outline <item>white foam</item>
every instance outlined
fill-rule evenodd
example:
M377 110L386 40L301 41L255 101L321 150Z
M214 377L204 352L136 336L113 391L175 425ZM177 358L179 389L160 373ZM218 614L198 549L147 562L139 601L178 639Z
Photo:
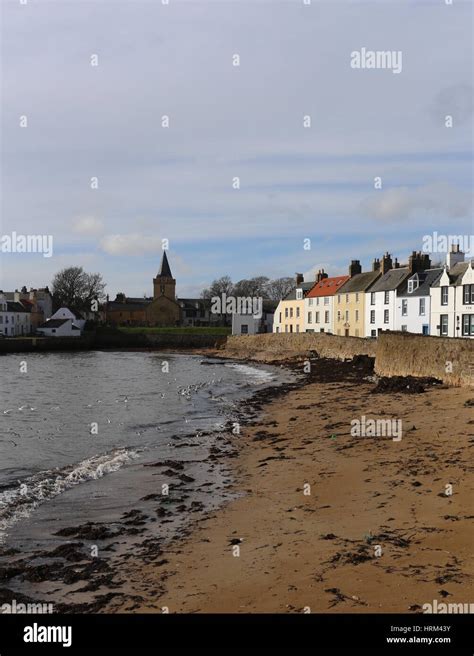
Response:
M81 483L101 478L105 475L116 471L128 462L138 457L138 452L131 450L119 449L112 452L87 458L78 464L59 469L40 472L20 482L18 486L0 493L0 543L5 539L7 529L22 519L29 517L34 510L42 503L59 495L69 489Z
M247 365L236 363L226 363L225 366L233 368L252 379L252 381L260 384L263 383L268 382L274 378L274 374L268 371Z

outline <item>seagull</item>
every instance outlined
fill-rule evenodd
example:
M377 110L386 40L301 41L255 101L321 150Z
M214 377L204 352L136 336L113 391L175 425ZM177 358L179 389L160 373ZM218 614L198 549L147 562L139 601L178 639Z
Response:
M5 415L6 415L13 411L13 409L6 409L8 410L4 410L3 413Z

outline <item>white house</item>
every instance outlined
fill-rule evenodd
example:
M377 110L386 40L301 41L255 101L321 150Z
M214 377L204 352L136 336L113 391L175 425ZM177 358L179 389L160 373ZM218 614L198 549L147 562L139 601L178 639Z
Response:
M273 324L275 311L279 302L267 300L263 300L262 305L262 310L261 314L232 313L232 335L249 334L253 334L273 332Z
M13 301L8 301L3 294L0 294L0 333L7 337L24 336L31 334L31 313L29 308L22 305L21 303Z
M68 319L72 320L77 327L82 331L86 322L86 321L79 316L77 316L71 311L66 307L61 307L63 308L58 309L55 313L51 315L50 319Z
M86 321L75 316L68 308L62 307L56 312L44 323L37 328L37 332L46 337L80 337Z
M392 263L391 255L387 252L382 258L380 265L382 275L366 293L365 314L366 337L376 337L381 330L396 330L402 327L398 320L398 315L402 316L407 306L397 295L407 284L407 280L416 273L430 268L431 263L428 254L413 251L407 266L400 266L396 260ZM404 325L408 331L408 323Z
M403 286L399 291L397 295L395 322L395 330L430 335L430 317L431 305L430 288L439 278L443 272L443 268L435 268L417 272L408 278Z
M49 319L49 320L37 328L37 332L41 334L45 337L81 337L81 329L70 319Z
M447 263L440 277L430 290L431 304L431 321L430 334L440 336L474 338L474 261L464 262L464 255L458 248L448 253Z

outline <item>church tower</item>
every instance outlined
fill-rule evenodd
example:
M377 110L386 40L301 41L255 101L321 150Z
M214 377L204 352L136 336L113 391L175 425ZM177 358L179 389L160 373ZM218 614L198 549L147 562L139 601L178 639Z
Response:
M153 280L153 298L156 299L164 296L172 301L176 301L176 293L175 295L176 281L172 275L165 250L163 254L159 270L157 275Z

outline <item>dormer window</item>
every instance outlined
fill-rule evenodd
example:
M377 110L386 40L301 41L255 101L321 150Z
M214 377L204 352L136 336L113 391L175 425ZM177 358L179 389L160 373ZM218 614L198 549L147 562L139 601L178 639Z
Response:
M296 292L296 299L298 300L302 300L303 296L303 292L302 289L297 289Z
M413 278L408 281L408 293L413 293L419 286L419 282L418 278Z

